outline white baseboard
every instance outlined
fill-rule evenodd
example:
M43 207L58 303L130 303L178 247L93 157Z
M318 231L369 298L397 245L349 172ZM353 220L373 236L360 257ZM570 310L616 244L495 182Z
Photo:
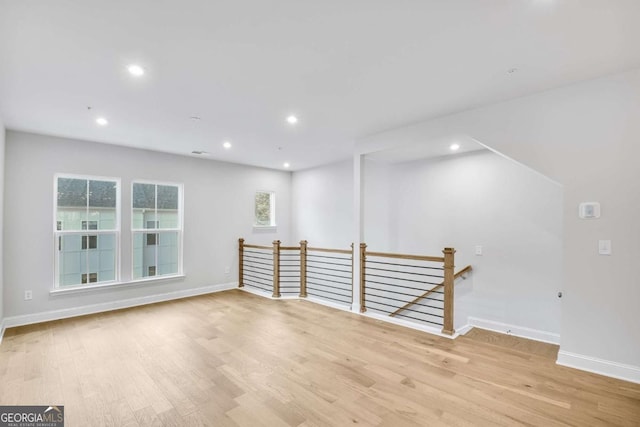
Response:
M631 382L640 384L640 367L610 361L560 350L558 356L556 363L559 365L573 368L598 374Z
M290 295L278 297L274 297L268 292L255 289L250 287L244 286L239 289L252 294L266 298L274 300L307 300L311 302L337 309L350 312L352 311L350 306L342 305L310 296L302 298L296 295Z
M417 330L442 337L452 339L454 339L460 335L456 332L452 335L443 334L441 330L437 328L419 324L401 319L398 319L387 315L379 314L368 311L364 313L358 313L364 316L405 327Z
M280 299L278 298L273 297L271 293L257 289L254 289L245 285L245 286L237 288L245 292L270 299Z
M456 332L457 332L459 336L465 335L475 326L469 325L471 324L467 324L457 330Z
M307 296L306 298L301 298L299 299L306 300L307 300L314 303L326 306L340 310L345 311L351 312L352 310L351 306L347 305L343 305L311 296Z
M15 327L79 316L144 305L201 295L232 289L238 286L236 281L231 283L219 284L177 291L123 300L63 309L25 315L14 316L5 318L3 328Z
M560 334L514 325L504 323L500 322L472 317L468 317L468 324L461 328L465 335L472 327L476 327L501 333L553 344L560 345Z
M0 345L1 345L6 327L5 326L5 321L4 319L0 319Z

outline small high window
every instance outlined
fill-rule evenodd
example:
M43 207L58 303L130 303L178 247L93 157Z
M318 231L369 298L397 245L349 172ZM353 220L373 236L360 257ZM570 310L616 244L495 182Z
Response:
M254 217L254 226L259 227L276 227L275 210L275 192L259 191L255 194Z

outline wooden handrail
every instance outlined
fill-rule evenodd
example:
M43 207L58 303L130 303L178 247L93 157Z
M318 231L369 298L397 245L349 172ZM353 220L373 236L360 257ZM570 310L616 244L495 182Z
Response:
M299 246L281 246L280 249L283 250L295 250L297 251L301 249Z
M308 247L307 250L309 251L320 252L333 253L348 254L352 254L352 250L334 249L322 248L312 247Z
M271 250L272 248L272 246L263 246L259 245L243 244L244 248L248 248L261 249Z
M426 297L435 291L444 286L444 282L440 283L442 284L437 285L423 294L415 298L413 301L409 302L388 316L394 316L408 307L414 304L420 300ZM469 272L472 270L472 266L468 265L454 275L454 279L457 279L464 274Z
M369 256L373 256L390 258L401 259L405 259L422 261L437 262L444 262L445 258L444 257L422 256L418 255L398 254L393 253L373 252L367 252L366 255Z

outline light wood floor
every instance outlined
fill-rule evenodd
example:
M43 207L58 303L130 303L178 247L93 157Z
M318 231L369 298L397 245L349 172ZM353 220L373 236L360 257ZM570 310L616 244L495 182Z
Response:
M303 301L274 301L235 290L217 294L8 330L0 349L0 404L65 404L67 427L103 425L122 426L172 425L253 426L364 426L513 425L557 426L640 425L640 386L554 365L556 347L496 335L477 330L453 341Z

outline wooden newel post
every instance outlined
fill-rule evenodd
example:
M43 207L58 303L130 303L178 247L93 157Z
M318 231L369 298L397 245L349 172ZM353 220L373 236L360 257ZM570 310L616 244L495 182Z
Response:
M450 335L454 335L454 321L453 317L454 309L454 259L455 249L451 248L444 248L443 252L444 254L444 321L442 333Z
M280 291L280 243L282 243L278 240L274 240L273 243L273 297L278 298L281 296Z
M300 292L299 296L302 298L306 298L307 296L306 280L307 274L306 264L307 258L307 244L308 244L307 240L301 240L300 243Z
M239 252L238 271L239 287L243 287L244 286L243 281L243 265L244 243L244 239L240 237L239 242Z
M363 313L366 311L365 298L365 275L366 249L367 245L365 243L361 243L360 246L360 312Z

